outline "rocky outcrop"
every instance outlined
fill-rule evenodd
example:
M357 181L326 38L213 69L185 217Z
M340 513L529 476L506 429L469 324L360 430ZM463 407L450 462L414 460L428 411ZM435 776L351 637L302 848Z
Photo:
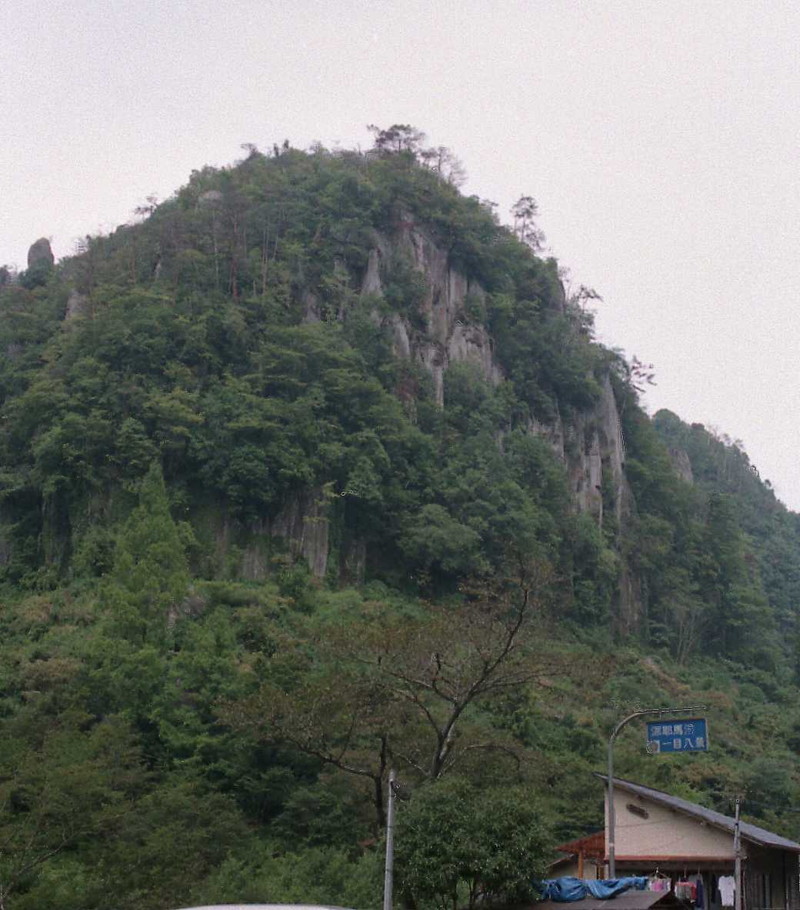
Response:
M436 400L441 407L444 402L444 374L450 363L473 362L486 380L496 385L503 380L503 371L495 359L492 340L484 325L470 319L470 309L484 310L485 290L452 267L446 254L410 216L404 216L393 238L380 236L370 253L360 287L362 296L383 296L399 263L412 267L423 279L424 292L414 315L393 311L381 320L390 332L395 356L421 363L433 378ZM610 378L601 382L601 394L594 408L571 415L567 422L559 415L550 423L530 420L529 431L547 440L565 467L575 508L592 516L600 526L612 518L621 529L635 506L625 475L625 449L621 422ZM620 570L617 626L627 632L637 627L641 597L638 582L623 563ZM563 286L555 308L564 312L567 306Z
M630 496L624 474L625 454L621 423L610 380L607 376L602 386L600 399L593 410L576 418L573 425L573 430L582 444L574 454L565 453L576 503L579 509L595 514L601 526L604 518L604 508L610 507L619 526L622 520L626 494Z
M693 473L690 459L688 454L685 450L671 447L668 451L672 465L677 474L686 482L690 484L694 483Z
M451 363L473 363L486 381L498 385L505 376L495 358L492 338L479 317L485 310L486 295L483 288L453 267L446 252L439 248L428 233L408 216L401 218L393 235L376 234L360 283L361 299L385 298L392 306L386 306L376 299L371 316L388 330L395 356L421 364L432 377L437 404L444 406L444 374ZM564 419L559 415L547 423L530 420L529 430L547 441L564 465L575 508L592 516L601 528L612 520L616 529L623 528L635 505L625 475L625 450L621 422L610 378L605 377L595 406ZM239 572L248 579L263 579L269 572L274 538L281 538L293 558L305 560L314 578L323 578L329 571L331 502L324 489L311 489L292 498L279 512L246 530ZM616 624L619 631L630 632L639 624L641 593L637 579L621 559ZM342 581L359 583L369 556L362 541L340 540L336 550L338 576ZM302 297L303 318L307 323L344 315L325 313L319 296L307 291ZM554 304L559 311L567 307L563 294Z
M366 546L363 540L347 540L343 542L339 568L339 577L344 584L359 584L364 581L367 557Z
M219 521L219 513L206 516L204 520L213 522L218 565L230 564L231 553L237 554L233 568L236 576L252 581L261 581L268 577L272 569L271 563L276 554L275 539L283 541L276 553L287 552L293 559L305 561L313 577L319 579L326 574L329 556L329 504L323 488L314 488L296 494L274 515L243 525L231 521L224 517Z
M53 266L55 261L50 242L47 238L40 238L30 246L27 257L27 264L29 269L35 266L49 268Z
M326 574L329 551L329 499L322 488L314 488L297 495L288 502L269 524L269 533L273 536L281 537L288 542L291 554L296 558L304 558L314 578L322 578Z
M393 311L383 319L389 329L396 357L415 360L423 365L433 378L437 403L442 406L444 398L444 374L450 363L473 362L487 381L497 385L503 378L503 371L494 358L492 339L484 325L471 321L468 312L470 305L481 310L485 301L485 291L450 265L449 258L407 214L400 221L396 235L390 239L382 235L370 253L361 286L361 295L382 296L398 262L409 265L422 276L425 290L419 305L420 326L408 315ZM606 378L595 409L576 415L566 426L559 416L549 425L531 420L530 431L546 439L566 466L576 507L593 515L602 525L604 508L610 503L617 521L621 522L628 492L624 474L625 458L621 424L610 380ZM563 309L566 305L563 289L557 308Z
M551 424L531 420L529 426L532 433L546 440L567 469L570 492L578 510L592 514L602 526L607 508L612 508L614 517L621 525L626 509L630 508L631 495L624 472L625 449L621 423L610 379L606 378L601 387L601 396L593 409L572 416L566 424L559 415Z
M385 323L391 330L395 355L405 359L412 359L423 365L433 378L436 402L442 407L444 399L444 373L451 362L470 362L476 365L486 380L496 384L502 380L504 374L494 359L492 341L485 327L471 320L467 311L469 302L479 307L485 298L485 291L450 265L448 255L438 247L426 232L408 216L400 220L396 235L390 239L385 236L379 237L376 245L370 252L361 285L361 295L382 296L393 271L400 266L408 266L421 276L424 291L413 320L408 314L392 313L385 318Z
M223 509L209 504L193 515L193 523L203 529L214 549L213 563L207 569L214 575L231 573L236 577L251 581L263 581L274 571L273 560L286 553L294 560L302 560L307 564L313 577L319 579L326 575L330 551L329 532L330 516L330 498L322 486L296 493L275 513L247 523L236 522Z
M495 359L492 340L485 326L469 319L470 306L482 311L486 296L484 289L452 267L447 255L408 214L400 219L396 235L391 238L380 236L370 252L361 285L361 295L382 296L398 263L406 264L423 278L424 293L418 307L419 325L407 314L392 312L382 320L390 331L395 355L403 359L412 359L423 365L433 378L436 400L441 407L444 401L444 373L452 362L473 362L487 381L497 385L503 378L503 371ZM559 416L551 425L531 420L530 431L546 438L567 468L577 509L593 514L602 524L605 484L608 499L612 499L616 518L621 521L624 499L624 446L620 421L610 381L606 379L599 402L593 411L577 415L566 428ZM566 305L563 289L557 308L563 309Z
M381 295L383 290L380 274L381 254L380 250L376 247L369 252L367 267L362 282L361 291L362 295Z

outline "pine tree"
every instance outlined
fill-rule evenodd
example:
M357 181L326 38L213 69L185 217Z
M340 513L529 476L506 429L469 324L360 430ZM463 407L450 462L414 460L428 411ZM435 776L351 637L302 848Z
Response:
M139 503L126 521L117 542L112 580L114 588L112 596L118 620L122 620L127 636L140 637L144 641L162 640L178 605L186 593L190 581L185 551L178 528L169 511L169 503L160 464L154 462L142 482L139 491Z

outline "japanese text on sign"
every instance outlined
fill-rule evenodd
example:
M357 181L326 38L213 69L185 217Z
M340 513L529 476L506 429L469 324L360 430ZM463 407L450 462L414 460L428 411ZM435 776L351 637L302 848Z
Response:
M694 718L675 720L651 722L647 724L647 751L651 753L674 752L707 751L708 747L707 723L705 718Z

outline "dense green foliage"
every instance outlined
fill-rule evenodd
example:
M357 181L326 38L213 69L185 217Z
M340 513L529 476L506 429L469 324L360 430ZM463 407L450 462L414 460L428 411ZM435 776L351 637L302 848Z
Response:
M278 148L268 157L254 150L234 168L199 170L175 196L54 267L0 275L0 674L0 910L152 908L225 900L320 902L366 908L380 903L380 847L389 768L396 767L412 800L399 803L398 884L419 908L523 897L551 846L602 824L600 787L592 782L610 725L627 708L685 700L708 702L715 752L667 764L642 755L630 737L619 742L619 773L728 809L731 795L745 791L749 814L796 837L788 807L799 791L792 756L800 741L797 681L798 521L756 475L741 448L663 411L650 420L637 403L635 367L593 341L590 315L563 294L555 261L538 258L532 198L523 231L503 228L489 205L456 190L457 163L446 149L424 149L419 132L400 125L376 134L376 148L367 154ZM484 339L497 371L492 377L474 360L438 356L442 385L421 351L436 339L434 282L414 258L415 243L434 251L466 284L452 322ZM595 511L575 508L575 474L609 407L619 413L626 457L621 480L604 460ZM399 324L413 353L401 357ZM693 484L675 471L690 464Z
M533 793L513 788L474 788L458 780L449 780L422 790L402 815L398 833L397 863L402 870L401 889L416 904L432 902L443 910L456 910L463 905L471 909L479 902L502 902L512 904L532 900L533 881L544 876L547 841L540 824L540 815Z
M233 170L198 172L177 196L154 210L145 223L88 241L85 252L62 265L58 275L26 292L16 286L3 298L3 332L12 351L0 387L4 418L0 435L2 515L11 554L4 572L11 581L34 587L89 570L104 574L112 545L105 535L131 508L126 490L156 459L161 463L173 502L206 540L219 529L201 525L210 512L249 536L251 527L308 488L336 498L330 513L341 558L354 546L366 547L370 574L396 585L447 588L468 571L498 569L510 540L525 549L536 543L555 551L559 540L584 533L567 513L555 459L546 443L529 438L528 422L593 404L605 358L582 324L561 310L555 263L538 260L475 199L465 199L431 170L417 166L406 154L378 157L285 150L271 159L255 153ZM436 408L430 379L417 364L393 358L388 329L375 315L403 312L422 334L428 318L421 308L427 280L396 250L386 257L383 299L357 294L370 252L413 216L435 241L483 292L466 299L463 320L488 323L509 382L493 388L462 363L453 365L445 378L446 408ZM204 574L224 572L207 545L197 550L194 568ZM62 329L60 320L70 295L85 313ZM580 599L599 599L589 576L569 592ZM498 450L497 433L507 435L509 444Z

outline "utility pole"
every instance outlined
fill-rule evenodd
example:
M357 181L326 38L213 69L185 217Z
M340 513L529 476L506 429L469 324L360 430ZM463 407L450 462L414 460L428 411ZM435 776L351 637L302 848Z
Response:
M644 716L660 716L679 713L689 713L705 709L706 705L693 705L684 707L671 707L655 709L645 709L633 712L621 720L614 729L609 739L608 746L608 766L607 789L608 817L608 851L609 867L608 874L610 879L616 878L615 837L615 822L613 752L614 741L621 730L633 719ZM734 909L741 910L741 906Z
M392 910L393 874L394 830L394 824L396 789L396 771L392 769L389 776L389 781L387 805L386 846L384 889L383 910Z
M742 875L741 852L740 811L741 797L737 796L735 800L734 848L735 859L734 876L734 910L742 910Z

